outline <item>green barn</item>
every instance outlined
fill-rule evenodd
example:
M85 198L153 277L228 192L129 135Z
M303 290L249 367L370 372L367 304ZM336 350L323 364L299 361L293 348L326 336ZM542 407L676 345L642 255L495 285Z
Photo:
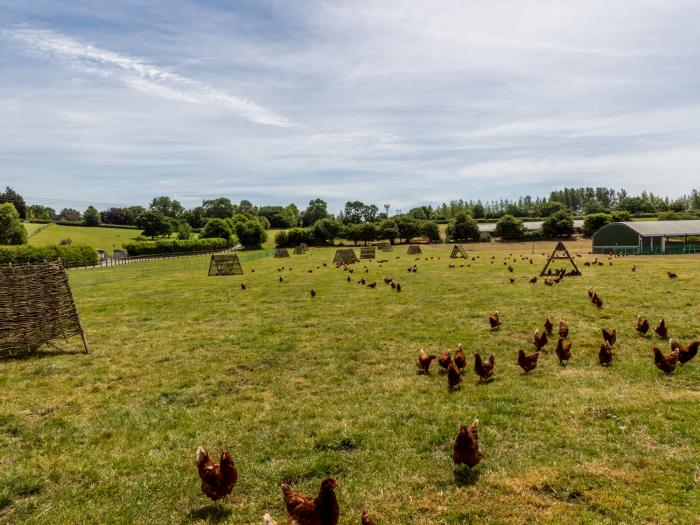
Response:
M682 220L674 221L615 222L602 227L593 236L593 253L655 254L700 253L700 220Z

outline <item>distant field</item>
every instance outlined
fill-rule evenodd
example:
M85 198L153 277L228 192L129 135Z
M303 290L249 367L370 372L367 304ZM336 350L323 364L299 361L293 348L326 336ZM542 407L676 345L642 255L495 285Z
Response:
M24 222L23 225L27 231L30 236L32 234L41 228L48 225L44 224L32 223Z
M388 263L362 262L351 275L330 265L334 250L329 247L282 259L243 254L244 276L207 278L207 257L155 261L95 270L72 270L68 274L93 353L82 355L78 338L28 358L0 360L0 523L197 524L257 525L266 510L282 525L287 522L278 484L284 481L307 493L315 493L323 476L336 476L342 525L359 524L361 509L369 509L379 525L546 524L695 524L700 516L700 362L691 362L667 377L654 367L651 350L653 343L668 351L668 341L638 335L632 326L637 314L667 321L672 335L685 343L700 336L699 258L691 256L630 257L583 269L584 276L567 278L552 287L527 282L542 266L554 243L466 244L476 261L449 260L450 246L425 246L421 257L408 256L404 245L382 255ZM496 354L495 378L478 384L470 364L460 390L450 394L436 363L430 376L416 375L415 359L420 347L435 353L461 342L470 353ZM193 456L199 444L216 454L227 446L237 463L240 477L232 496L214 505L201 494ZM538 369L526 376L516 365L516 348L535 349L530 341L547 316L568 321L574 356L566 368L557 364L552 343L543 351ZM459 425L477 418L484 458L473 472L452 473L451 446ZM618 328L614 364L608 369L596 364L602 326ZM590 240L566 243L579 262L589 261ZM606 303L601 311L589 302L585 290L595 286ZM490 331L487 317L497 309L504 324L499 331ZM399 294L381 281L388 274L404 287ZM354 282L360 278L380 281L375 290ZM512 275L503 262L511 252L516 258ZM666 270L678 272L678 280L668 280ZM405 271L416 263L417 274Z
M41 246L57 244L64 239L71 239L74 244L86 244L105 251L111 255L115 249L121 249L123 243L133 240L142 232L138 230L93 227L71 226L53 224L29 239L29 244L35 246ZM25 226L42 226L44 225L26 224Z

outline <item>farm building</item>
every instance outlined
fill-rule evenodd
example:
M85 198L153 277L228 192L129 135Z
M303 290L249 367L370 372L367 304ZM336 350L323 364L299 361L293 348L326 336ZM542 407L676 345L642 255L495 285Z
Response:
M700 253L700 220L683 220L679 221L618 222L609 224L599 229L593 236L593 253L659 254Z

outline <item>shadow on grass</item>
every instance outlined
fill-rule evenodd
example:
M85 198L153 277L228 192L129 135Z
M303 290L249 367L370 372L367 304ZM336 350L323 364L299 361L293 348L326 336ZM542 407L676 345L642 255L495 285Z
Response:
M480 476L480 470L470 468L466 466L460 466L455 468L453 473L454 475L454 479L456 484L462 486L466 486L475 484L478 480Z
M186 519L183 523L187 523L200 521L204 521L207 523L219 523L227 519L231 514L231 510L222 506L221 504L209 504L188 512Z
M14 361L34 359L40 359L64 355L74 355L81 354L85 355L84 349L67 350L56 348L53 349L44 349L40 350L34 349L25 351L9 352L11 351L0 352L0 362L9 361Z

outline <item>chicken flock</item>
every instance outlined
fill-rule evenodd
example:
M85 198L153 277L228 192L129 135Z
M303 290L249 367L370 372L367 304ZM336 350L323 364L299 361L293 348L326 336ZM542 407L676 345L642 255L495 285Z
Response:
M286 483L279 485L289 525L338 525L341 510L335 493L337 482L334 477L326 477L321 483L318 493L314 496L295 491ZM540 327L535 328L531 341L534 351L527 351L522 347L516 348L516 363L527 375L536 369L550 342L559 365L566 366L574 357L569 325L565 320L559 319L557 325L547 316ZM213 461L204 447L199 447L196 452L196 462L203 494L215 502L231 494L238 480L238 473L235 463L226 449L222 452L219 461ZM458 390L465 377L468 361L461 342L453 349L446 349L436 355L419 349L416 363L419 374L429 375L433 361L437 361L441 374L446 375L448 391ZM665 353L655 344L651 345L655 366L664 373L671 374L676 370L678 364L685 365L696 357L700 344L700 339L685 346L675 339L669 337L669 327L662 317L652 330L656 338L670 344L670 353ZM475 468L482 459L483 453L479 445L478 422L476 418L469 427L462 423L452 444L452 460L455 468ZM598 363L606 368L612 365L614 356L613 349L618 341L617 328L599 328L602 338L598 353ZM478 352L472 352L473 370L478 382L488 383L494 378L496 358L493 352L484 357ZM648 320L639 314L633 326L640 337L649 338L652 328ZM559 269L548 273L543 280L545 286L553 286L572 273ZM491 332L499 332L504 324L497 310L488 315L488 323ZM603 297L594 289L590 287L587 291L589 301L599 309L604 307ZM347 282L373 289L377 287L378 281L369 281L363 276L355 280L348 274ZM401 292L401 285L393 277L383 276L383 283L396 292ZM362 525L375 525L369 510L363 510L359 518ZM269 513L264 513L263 525L278 525ZM349 264L336 264L336 268L352 274L355 270ZM585 262L583 266L605 266L597 257L593 262ZM409 273L418 273L417 263L406 268ZM528 277L528 283L536 284L539 276ZM668 279L677 279L678 274L668 271ZM521 256L521 260L533 264L533 258ZM510 274L514 273L513 266L504 261ZM311 298L317 295L315 289L310 289ZM515 284L515 278L509 276L509 284ZM614 256L609 256L609 265L613 264ZM364 274L369 272L368 266L363 266ZM472 262L479 260L477 256L470 258ZM456 268L457 264L449 264L448 268ZM635 264L631 269L634 273L637 269ZM280 274L279 283L285 282ZM494 264L495 255L489 262ZM247 288L241 284L242 291Z

